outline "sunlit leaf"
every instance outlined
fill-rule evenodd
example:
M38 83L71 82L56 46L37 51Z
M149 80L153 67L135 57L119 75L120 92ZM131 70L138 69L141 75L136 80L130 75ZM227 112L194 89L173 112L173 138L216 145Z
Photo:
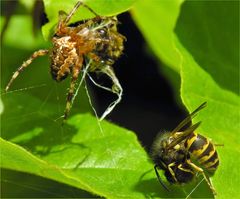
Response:
M54 30L55 27L58 21L58 15L59 11L63 11L67 14L70 13L70 12L78 1L76 0L69 0L64 2L62 1L48 0L44 0L45 10L47 14L49 21L42 29L43 33L45 39L49 39L49 37L53 34ZM84 1L81 2L83 2L88 6L96 13L101 16L113 16L121 13L126 11L131 8L131 7L134 3L134 2L138 0L122 0L118 1L112 0L102 0L98 1L92 0L88 0ZM86 8L83 6L81 6L74 15L71 20L72 23L78 21L85 19L88 19L94 17L95 15Z
M134 198L145 198L144 194L153 194L162 190L155 177L153 170L153 165L149 163L148 156L138 142L135 135L131 132L106 122L102 122L100 127L96 119L88 115L78 115L69 120L68 125L63 128L59 139L51 140L60 133L56 131L54 135L50 132L45 132L43 127L40 133L36 133L36 129L32 131L32 139L22 140L17 136L14 140L27 147L28 151L21 147L5 140L1 140L1 167L34 174L68 184L88 191L94 194L110 198L117 198L121 197ZM45 136L49 137L49 142L45 141ZM152 188L149 190L144 190L145 186ZM149 173L144 179L145 172Z
M1 115L4 109L3 104L1 98L0 101L0 113Z
M212 138L213 143L224 144L224 147L217 147L220 157L220 165L218 170L212 179L218 193L218 198L238 197L238 188L236 187L239 183L237 176L238 174L237 168L240 163L237 157L240 155L238 148L239 143L238 136L240 126L239 72L239 17L239 2L233 1L187 1L182 5L180 14L174 5L181 3L178 1L156 1L152 0L150 4L149 1L142 1L137 4L133 11L133 16L157 56L170 67L179 73L181 80L181 95L183 102L190 111L194 109L204 101L208 101L208 107L201 111L195 121L204 121L198 131L208 137Z

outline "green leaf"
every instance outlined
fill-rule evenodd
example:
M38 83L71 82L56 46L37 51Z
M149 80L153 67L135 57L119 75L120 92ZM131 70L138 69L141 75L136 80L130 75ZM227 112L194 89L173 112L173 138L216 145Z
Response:
M66 197L72 198L76 197L81 198L90 198L94 196L87 192L69 185L68 185L32 174L6 169L1 169L1 194L2 198L53 198L51 197L60 198L68 198Z
M68 14L74 7L77 1L77 0L60 1L50 0L44 0L45 10L47 14L49 21L42 29L43 35L46 40L50 38L54 31L54 29L58 21L59 16L58 15L59 11L63 11ZM118 1L112 0L102 0L98 1L92 0L87 0L83 2L90 7L94 12L101 16L113 16L119 14L128 10L133 5L136 0L122 0ZM89 10L82 6L77 11L73 16L70 22L72 22L73 23L84 19L88 19L94 17L94 14L89 11Z
M228 91L221 89L211 77L211 76L202 69L198 67L196 63L186 51L183 47L179 47L185 58L183 62L182 78L184 78L184 82L182 84L182 98L186 106L191 110L195 109L201 102L205 101L209 102L207 108L199 113L199 117L193 121L203 121L198 131L202 134L212 139L212 142L218 144L223 144L225 147L216 147L220 157L220 165L213 178L213 182L218 194L218 198L238 197L239 193L238 189L239 179L235 177L239 175L238 166L240 164L239 157L240 153L239 146L240 142L238 138L238 135L240 127L240 117L239 113L240 101L238 96ZM202 83L202 87L197 88L191 85L198 85ZM190 75L195 75L200 78L194 78ZM224 186L225 182L228 186Z
M204 1L194 1L190 2L183 3L181 14L176 25L176 32L180 41L194 58L197 63L208 73L209 73L215 82L223 89L231 91L238 95L239 95L239 27L239 5L239 1L212 1L208 2Z
M35 59L15 80L7 93L3 92L1 97L4 105L4 112L2 116L2 135L5 135L6 130L10 139L12 134L19 134L19 131L31 131L37 124L46 122L45 126L58 118L63 114L66 103L66 93L70 83L69 78L63 82L56 84L49 73L50 68L49 57L46 56ZM13 15L10 23L5 33L2 48L3 55L1 60L2 66L1 70L3 75L1 79L2 91L6 86L13 73L23 62L27 60L36 49L46 48L49 44L40 37L34 38L31 26L31 21L29 16L21 15ZM91 109L89 105L88 99L83 88L79 90L79 94L71 110L71 114L82 112L89 112ZM19 37L15 37L18 32ZM24 35L27 37L22 37L19 35Z
M218 198L238 197L239 193L238 188L239 181L236 177L238 173L237 169L240 162L238 158L240 154L238 147L240 143L238 138L238 134L240 127L240 99L238 95L239 89L239 72L239 62L238 58L239 54L239 27L239 21L238 14L239 2L226 2L207 2L201 1L197 2L186 2L182 9L183 13L180 17L176 29L177 33L181 42L185 47L177 44L183 58L181 74L182 81L181 90L183 102L192 111L200 102L205 101L209 102L206 110L202 111L198 119L203 121L202 125L199 131L212 139L214 143L224 144L224 147L217 147L220 158L220 166L213 179L214 184L218 193ZM229 185L224 187L223 181ZM187 29L193 31L184 31Z
M4 168L33 174L58 181L87 191L108 198L134 198L157 197L165 198L168 197L183 197L190 192L195 183L189 187L186 193L179 187L175 187L173 192L166 192L157 180L153 168L153 164L149 161L149 157L139 143L134 133L104 121L100 123L101 127L95 118L89 115L76 115L68 121L67 125L60 129L58 129L56 124L52 130L48 123L39 128L34 128L30 131L24 132L10 139L14 141L28 149L27 150L20 146L2 139L0 144L1 154L1 167ZM209 193L203 195L208 198ZM202 190L202 185L199 190Z
M25 140L25 143L35 141L35 145L28 145L28 148L32 153L21 147L5 140L1 139L1 167L14 170L26 172L52 179L83 189L95 194L109 198L117 198L121 197L134 198L144 198L144 191L142 187L141 175L150 170L151 172L147 179L151 179L150 183L145 182L147 186L155 187L155 191L162 189L157 182L153 170L153 165L149 163L147 155L139 144L135 135L129 131L106 122L101 122L101 129L95 118L89 115L78 115L70 119L67 126L62 129L62 137L69 136L63 143L47 145L36 140L41 140L41 133L35 134L36 130L32 129L32 135L37 137ZM23 144L19 137L14 140ZM49 133L48 137L51 138Z
M36 36L33 35L32 28L32 20L30 16L24 15L13 15L4 35L3 40L3 44L7 44L8 46L21 48L22 49L26 49L28 50L36 48L40 46L43 47L47 46L47 44L40 35ZM1 17L1 24L4 24L4 20L5 21L3 17Z
M102 123L103 134L95 118L88 115L78 115L72 118L66 126L62 128L56 120L64 111L66 87L69 82L57 87L50 78L46 68L49 64L46 60L41 59L33 64L16 82L15 86L18 90L2 95L4 106L4 112L2 116L2 136L7 140L1 140L1 167L14 170L30 173L65 183L104 197L113 198L128 197L126 198L167 197L186 197L193 190L191 197L212 197L206 183L202 183L195 191L195 182L186 187L187 191L178 186L170 186L172 192L168 193L159 185L147 155L137 141L136 137L133 133L105 122ZM132 11L135 20L156 55L181 77L181 96L184 103L190 111L194 109L203 101L208 101L208 107L201 111L195 121L203 121L199 132L212 139L214 143L225 145L217 148L220 158L220 166L212 180L220 198L238 198L238 186L239 146L238 136L239 128L239 97L236 82L239 78L237 71L238 61L237 37L239 28L233 28L232 19L236 18L236 6L223 1L216 4L196 1L192 2L174 1L141 0L137 2ZM7 55L2 57L4 75L2 81L4 85L16 67L23 61L23 57L28 57L32 52L23 50L35 47L34 40L25 41L23 36L18 41L17 37L7 36L3 51ZM68 13L73 7L76 1L61 2L45 0L46 11L50 21L43 29L43 33L47 39L58 20L58 11L63 10ZM135 0L112 1L90 1L86 3L101 15L113 15L129 9ZM72 22L94 16L84 8L73 17ZM29 19L16 22L17 27L31 28ZM88 108L83 105L75 106L75 112ZM10 28L10 35L14 35L15 28ZM82 97L78 99L82 102L88 100ZM204 48L206 44L211 44L209 48Z
M199 115L194 121L203 121L198 132L212 139L212 143L224 144L224 147L216 147L220 157L220 166L216 173L212 179L218 194L217 198L236 198L239 194L238 187L239 181L237 168L240 163L239 158L240 152L238 148L239 144L238 136L240 124L239 73L239 36L239 20L238 16L239 10L239 2L233 1L186 1L182 6L179 14L181 1L145 1L138 2L134 8L132 13L134 18L142 32L157 56L170 67L179 73L181 80L181 98L190 112L206 100L209 105ZM201 197L200 193L196 191L196 196Z
M158 58L159 58L175 71L179 73L180 67L179 65L180 61L180 57L178 53L175 48L173 40L174 35L173 31L175 27L176 21L180 11L180 7L183 1L183 0L164 1L148 0L143 0L136 3L131 13L134 19L140 30L141 30L152 49L155 53Z
M3 103L2 104L2 99L0 99L0 113L1 115L4 110Z

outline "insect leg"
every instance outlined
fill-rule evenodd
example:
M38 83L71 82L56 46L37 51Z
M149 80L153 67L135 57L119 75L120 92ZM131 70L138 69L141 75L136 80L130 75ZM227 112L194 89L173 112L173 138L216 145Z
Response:
M99 16L96 12L87 5L82 2L82 5L86 8L96 16Z
M181 163L180 165L179 163L178 168L179 169L186 172L194 174L194 173L191 169L183 168Z
M163 182L161 179L157 169L157 165L155 165L154 168L157 178L160 184L168 191L170 191L167 187Z
M66 106L64 114L64 119L63 124L67 118L69 113L72 106L74 93L75 93L75 86L80 73L81 67L82 67L83 57L80 56L77 62L73 67L72 70L72 74L71 81L69 89L67 96Z
M203 170L204 169L202 169L193 163L189 160L187 160L187 163L194 169L202 174L209 187L212 191L215 196L216 194L216 192L210 180L206 175Z
M176 163L172 163L168 165L168 169L175 181L176 182L178 182L175 176L175 174L171 167L176 165L174 164Z
M190 161L190 159L188 159L186 160L189 165L194 169L199 172L203 172L203 169L199 167Z
M202 174L208 185L212 191L215 196L217 194L215 189L212 184L210 178L206 176L204 172L202 172Z
M67 23L69 22L71 18L77 10L82 4L81 0L80 2L79 0L75 5L73 9L71 10L69 14L68 14L65 12L61 10L59 12L59 21L57 27L56 33L57 35L61 35L61 33L63 33L67 32L68 26L67 28Z
M81 1L78 1L74 7L71 11L66 18L64 22L66 25L70 20L71 18L75 13L81 5L85 7L86 8L96 16L100 16L98 14L94 12L91 8Z
M32 63L33 60L40 56L43 56L49 53L49 50L37 50L39 51L35 51L28 60L23 63L14 73L12 77L7 85L5 89L5 91L9 91L8 90L12 83L25 68Z

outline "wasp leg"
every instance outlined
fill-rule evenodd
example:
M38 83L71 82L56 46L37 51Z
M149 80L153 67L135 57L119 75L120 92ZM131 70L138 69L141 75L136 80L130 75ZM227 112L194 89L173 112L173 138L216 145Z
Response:
M194 172L192 170L188 169L182 167L182 164L180 164L178 165L178 169L179 169L186 172L194 174Z
M209 177L206 176L204 172L202 172L202 174L204 178L208 184L208 185L212 191L215 196L217 194L215 188L213 186L211 181Z
M9 91L8 90L12 83L25 68L31 64L33 60L40 56L43 56L49 53L49 50L37 50L39 51L35 51L28 60L23 63L14 73L12 77L7 85L5 89L5 91Z
M176 182L178 182L175 176L175 174L171 167L176 165L174 164L176 163L172 163L168 165L168 169L175 181Z
M202 168L199 167L193 163L189 160L187 160L187 163L194 169L202 174L209 187L212 191L215 196L217 194L209 178L207 177Z
M154 168L156 175L160 184L168 191L170 191L167 187L163 182L161 179L159 174L157 170L157 165L155 165Z

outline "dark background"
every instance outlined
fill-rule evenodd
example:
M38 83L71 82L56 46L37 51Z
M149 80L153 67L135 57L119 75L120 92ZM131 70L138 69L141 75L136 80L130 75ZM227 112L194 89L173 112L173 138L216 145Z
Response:
M127 37L127 42L126 40L124 54L114 65L115 72L123 88L123 96L122 100L108 117L108 119L114 123L136 132L143 146L149 148L156 134L160 131L173 129L184 116L183 109L179 108L174 96L173 90L168 80L161 71L161 67L166 67L152 54L148 48L147 44L131 17L130 13L125 13L118 16L118 18L121 23L119 26L119 32ZM112 94L108 94L95 87L91 87L94 95L94 99L96 99L99 112L103 112L107 102L112 101L114 99Z

